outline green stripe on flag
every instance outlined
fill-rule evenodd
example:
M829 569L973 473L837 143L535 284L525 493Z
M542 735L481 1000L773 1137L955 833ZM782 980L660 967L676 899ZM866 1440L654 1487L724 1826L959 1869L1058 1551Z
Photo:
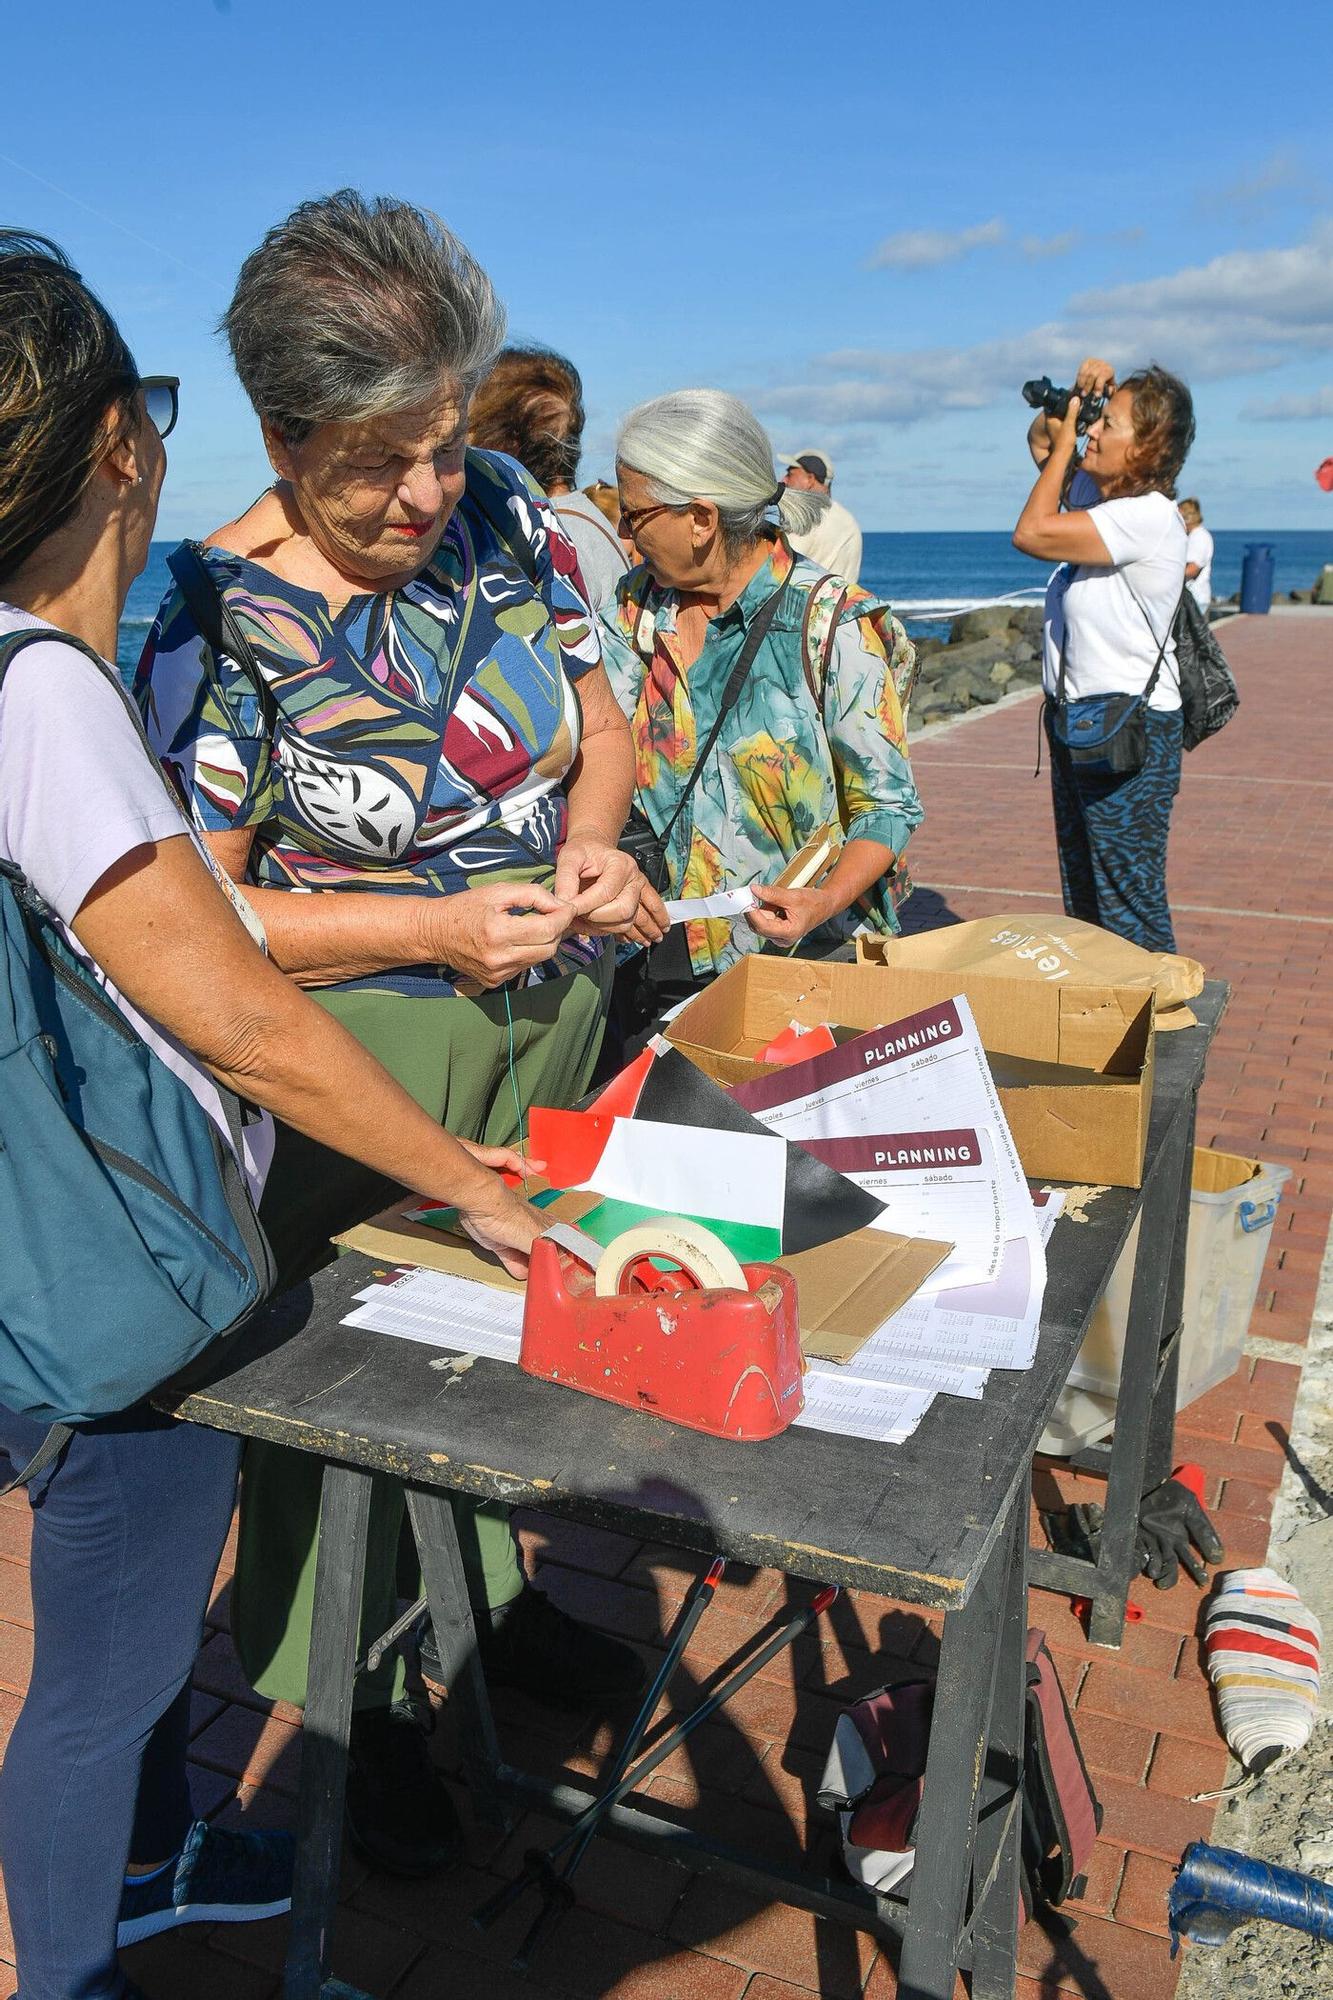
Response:
M730 1249L741 1263L771 1262L781 1255L781 1233L776 1227L719 1220L708 1216L684 1214L684 1218L708 1230ZM661 1211L613 1198L606 1198L579 1220L578 1226L604 1247L625 1229L659 1219Z

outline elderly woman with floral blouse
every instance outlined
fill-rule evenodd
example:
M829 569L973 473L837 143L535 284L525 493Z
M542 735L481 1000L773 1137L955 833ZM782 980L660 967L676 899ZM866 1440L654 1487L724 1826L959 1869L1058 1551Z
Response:
M585 1089L601 1039L609 966L604 940L662 935L636 867L616 848L631 789L631 752L569 546L544 498L511 459L466 449L470 396L500 347L504 316L485 273L437 219L404 204L344 192L299 206L246 260L224 323L238 374L258 415L275 482L196 552L193 588L165 600L140 663L136 689L151 739L214 853L263 921L271 957L374 1053L433 1117L466 1138L516 1140L520 1102L569 1103ZM321 1470L307 1455L259 1445L247 1453L231 1630L245 1667L262 1693L303 1703ZM579 1625L527 1584L506 1511L459 1500L456 1511L487 1674L556 1701L620 1697L637 1688L642 1664L631 1650ZM457 1821L404 1703L401 1662L394 1656L359 1684L348 1795L348 1829L360 1849L386 1869L423 1874L457 1854ZM373 1211L388 1192L283 1129L263 1213L288 1278L328 1256L328 1235ZM403 1489L384 1479L373 1500L364 1615L367 1634L384 1630L395 1614Z
M643 561L621 584L616 618L607 636L608 669L634 738L636 807L666 844L666 894L693 898L738 885L752 887L757 903L742 919L689 922L682 949L672 940L649 955L651 1002L660 1007L686 996L746 953L769 946L818 954L865 930L896 932L903 849L922 814L908 761L904 717L915 669L915 653L887 603L794 553L783 531L807 531L827 502L777 483L769 438L747 406L721 391L687 389L641 405L624 420L616 448L623 535L632 536ZM774 880L808 839L832 824L846 836L835 865L817 886L782 888ZM763 638L682 813L678 809L743 647L762 620Z

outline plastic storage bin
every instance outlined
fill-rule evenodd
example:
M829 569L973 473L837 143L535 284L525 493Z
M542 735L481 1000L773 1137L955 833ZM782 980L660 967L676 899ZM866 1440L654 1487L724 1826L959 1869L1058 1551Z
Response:
M1194 1150L1177 1407L1184 1408L1233 1372L1240 1361L1280 1196L1291 1169L1208 1149ZM1113 1427L1138 1232L1136 1221L1038 1448L1049 1455L1067 1456L1104 1438Z

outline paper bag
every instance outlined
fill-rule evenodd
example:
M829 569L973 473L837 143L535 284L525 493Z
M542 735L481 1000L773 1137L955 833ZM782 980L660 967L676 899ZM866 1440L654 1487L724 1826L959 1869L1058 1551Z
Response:
M1155 991L1157 1011L1154 1024L1159 1031L1196 1025L1196 1018L1185 1003L1201 991L1206 973L1198 962L1175 954L1151 952L1094 925L1069 917L1035 923L1029 914L991 916L906 938L858 939L859 961L892 968L978 973L1024 981L1081 985L1100 983Z

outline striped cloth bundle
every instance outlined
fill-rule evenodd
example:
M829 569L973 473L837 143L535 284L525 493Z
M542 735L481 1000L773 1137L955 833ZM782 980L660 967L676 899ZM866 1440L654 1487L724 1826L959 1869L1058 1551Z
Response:
M1321 1628L1317 1617L1306 1609L1296 1591L1270 1567L1232 1570L1219 1575L1204 1617L1204 1660L1217 1695L1222 1730L1237 1760L1255 1777L1306 1744L1314 1724L1319 1688Z

